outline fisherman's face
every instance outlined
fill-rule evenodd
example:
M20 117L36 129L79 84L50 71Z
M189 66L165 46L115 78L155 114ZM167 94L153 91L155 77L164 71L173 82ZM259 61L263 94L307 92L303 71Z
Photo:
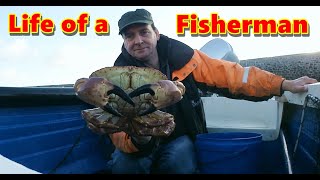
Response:
M145 62L150 60L155 56L157 55L157 48L156 50L157 42L160 37L158 30L154 30L151 25L143 24L136 24L129 26L122 34L122 36L124 40L124 46L128 53L135 58L141 61Z

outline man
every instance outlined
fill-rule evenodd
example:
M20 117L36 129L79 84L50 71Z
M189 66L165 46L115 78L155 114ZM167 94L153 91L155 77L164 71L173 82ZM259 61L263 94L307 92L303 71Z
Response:
M110 161L113 173L196 173L197 163L195 155L195 148L193 143L197 134L206 133L206 126L201 99L198 90L215 92L227 97L243 99L254 101L261 101L269 99L274 96L281 96L284 91L290 91L295 93L308 91L306 84L316 83L317 80L307 77L303 77L293 80L287 80L274 74L267 72L255 67L245 68L236 63L217 59L212 59L202 52L193 49L183 43L160 34L153 21L151 14L146 9L138 9L124 13L118 23L119 27L119 34L123 37L124 41L121 52L113 66L128 66L151 67L159 70L163 73L171 80L177 80L183 83L187 89L181 101L167 108L161 110L174 115L176 126L172 134L168 138L163 138L159 141L152 137L131 137L125 132L118 132L109 135L116 148Z

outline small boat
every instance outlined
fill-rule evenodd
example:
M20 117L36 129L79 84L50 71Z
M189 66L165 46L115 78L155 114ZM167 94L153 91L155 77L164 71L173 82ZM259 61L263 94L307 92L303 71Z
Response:
M73 88L73 84L66 85L30 87L0 87L0 174L85 174L110 173L108 162L114 147L106 135L98 135L89 130L81 116L80 111L93 107L76 98ZM275 97L266 101L256 102L228 98L214 94L207 94L202 97L205 109L207 125L210 134L257 134L261 135L260 147L256 157L251 154L244 154L239 153L235 156L243 161L236 161L230 158L224 158L224 162L233 162L232 167L252 168L244 163L260 167L249 173L260 174L320 174L320 146L319 142L320 136L320 83L309 85L308 93L293 94L286 91L282 97ZM217 40L220 44L216 47L222 47L218 54L209 54L216 58L225 58L237 62L237 58L227 42ZM297 57L297 55L288 55L286 56L271 57L268 59L281 59L291 57ZM224 169L231 168L224 165L221 172L216 170L209 171L212 174L225 172ZM320 59L320 54L302 54L310 57ZM214 44L209 44L201 50L210 49ZM213 154L207 154L204 158L208 158ZM233 173L232 168L228 172ZM224 147L229 145L225 142Z

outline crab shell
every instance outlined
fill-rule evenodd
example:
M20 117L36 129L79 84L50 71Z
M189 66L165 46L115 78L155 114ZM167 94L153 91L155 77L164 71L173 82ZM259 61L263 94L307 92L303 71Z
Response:
M137 88L143 85L148 84L155 83L160 80L168 80L168 78L162 73L158 70L152 68L144 67L126 66L122 66L120 67L116 66L114 67L106 67L98 70L92 73L89 77L89 78L94 77L102 77L106 79L112 83L120 87L125 91L128 93Z
M133 106L114 94L110 94L108 97L108 104L122 114L123 114L123 117L115 116L99 108L99 107L92 109L83 110L82 115L87 122L90 129L101 134L110 133L114 133L120 131L130 132L137 135L144 136L150 135L155 136L169 136L175 127L174 118L171 114L158 110L150 114L142 116L138 116L138 113L149 108L153 104L158 101L163 104L156 109L159 109L170 105L180 100L185 91L183 84L180 82L173 82L168 80L166 76L156 69L145 67L123 66L125 67L109 67L103 68L92 73L89 77L90 78L102 77L112 84L116 85L122 89L128 94L134 90L146 84L156 84L154 89L154 97L147 93L142 94L131 99L134 101L135 106ZM82 99L91 99L87 95L86 97L82 97ZM177 90L171 90L176 88L180 89L177 94Z

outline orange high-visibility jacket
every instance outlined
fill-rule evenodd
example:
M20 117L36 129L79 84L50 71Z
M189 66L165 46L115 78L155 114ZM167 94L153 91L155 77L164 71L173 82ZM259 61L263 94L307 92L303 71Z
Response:
M172 75L172 79L176 79L180 81L184 80L191 72L195 81L211 86L219 88L227 88L231 94L243 94L249 96L260 97L274 95L281 95L281 86L284 79L282 77L255 67L243 67L237 63L218 59L211 58L204 53L198 50L194 50L194 54L190 61L182 68L173 72ZM109 135L115 147L126 153L131 153L139 151L137 147L133 144L129 135L124 132L120 132Z

